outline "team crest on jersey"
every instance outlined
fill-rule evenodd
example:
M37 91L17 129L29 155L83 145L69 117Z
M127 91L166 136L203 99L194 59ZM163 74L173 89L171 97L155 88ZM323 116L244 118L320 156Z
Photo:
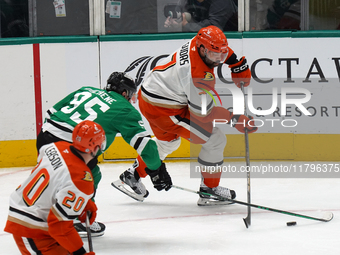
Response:
M91 182L92 180L93 182L93 179L91 173L87 171L85 171L85 175L83 179L83 180Z
M213 74L209 72L204 72L206 73L203 80L208 81L213 81L214 79L214 75Z

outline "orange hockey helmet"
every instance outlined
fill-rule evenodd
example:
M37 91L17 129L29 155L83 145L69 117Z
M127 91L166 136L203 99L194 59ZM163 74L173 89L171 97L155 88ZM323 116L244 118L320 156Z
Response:
M106 141L105 132L103 128L98 124L94 122L89 120L85 120L78 124L76 126L73 131L72 138L73 142L73 146L78 150L82 152L89 153L94 153L97 147L99 147L101 151L104 151L106 146Z
M218 27L214 26L210 25L212 26L205 27L200 29L197 34L196 39L196 44L199 49L202 45L205 49L205 54L207 58L214 62L224 62L226 59L228 55L228 44L227 39L223 32Z

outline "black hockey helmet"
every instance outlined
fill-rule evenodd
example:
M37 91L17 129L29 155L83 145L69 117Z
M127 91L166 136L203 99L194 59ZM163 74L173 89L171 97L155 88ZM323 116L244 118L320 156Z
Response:
M122 94L125 90L128 98L131 99L133 95L137 91L137 87L135 83L132 78L123 72L113 72L109 77L107 81L107 84L105 89L108 91L114 91L120 94Z

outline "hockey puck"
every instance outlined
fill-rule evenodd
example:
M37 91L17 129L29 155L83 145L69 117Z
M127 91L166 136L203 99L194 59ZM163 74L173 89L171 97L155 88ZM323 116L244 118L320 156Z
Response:
M286 225L289 226L293 226L297 224L295 221L291 221L293 222L287 222Z

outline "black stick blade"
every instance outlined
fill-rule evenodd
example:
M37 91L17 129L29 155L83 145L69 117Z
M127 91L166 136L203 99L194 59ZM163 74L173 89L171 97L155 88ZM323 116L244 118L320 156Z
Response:
M249 226L246 218L243 218L243 220L247 229Z

